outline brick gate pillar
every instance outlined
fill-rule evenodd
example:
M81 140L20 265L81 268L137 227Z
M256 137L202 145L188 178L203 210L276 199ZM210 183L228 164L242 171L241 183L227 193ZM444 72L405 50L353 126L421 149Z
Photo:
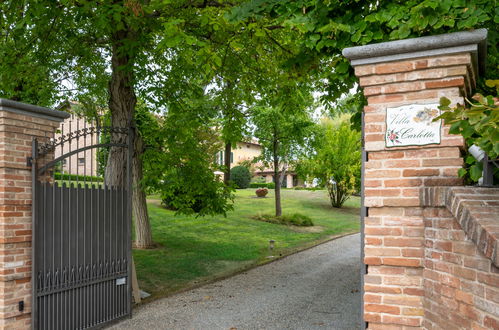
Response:
M431 244L431 240L425 242L423 212L419 197L421 187L457 185L462 184L456 172L464 164L460 151L464 144L461 136L449 135L449 127L431 121L438 113L437 106L442 95L448 98L454 103L463 103L463 97L469 97L477 79L484 66L486 30L470 31L382 43L345 49L342 54L350 60L369 104L364 108L364 130L363 135L366 157L364 175L364 262L367 267L364 279L364 319L369 329L384 329L419 328L423 327L424 308L423 271L425 259L425 244Z
M43 142L53 137L55 131L63 119L70 116L66 113L4 99L0 99L0 329L30 329L31 291L31 202L31 168L27 164L27 157L31 156L32 139L36 137ZM24 310L20 305L24 303Z

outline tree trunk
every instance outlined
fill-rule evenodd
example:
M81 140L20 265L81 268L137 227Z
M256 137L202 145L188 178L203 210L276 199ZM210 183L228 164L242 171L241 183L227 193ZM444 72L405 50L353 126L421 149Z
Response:
M227 142L225 145L224 158L224 183L227 187L228 186L230 181L231 167L231 151L232 147L231 146L231 142Z
M141 183L143 176L143 165L141 156L142 156L144 149L142 137L136 131L135 138L135 145L132 163L133 183L133 213L135 228L136 241L135 246L142 249L152 248L153 246L152 236L147 207L146 198L146 194L142 188Z
M127 128L131 125L137 101L133 86L133 74L130 68L131 64L131 60L129 56L120 49L124 41L128 38L127 31L122 30L113 34L112 54L111 63L112 70L111 77L109 84L109 109L111 113L111 126L116 127ZM105 174L105 184L111 186L126 185L126 175L127 153L125 148L117 147L111 147L109 153ZM111 143L127 144L127 139L126 134L111 133Z
M275 215L277 216L282 216L281 198L280 194L281 190L280 184L279 160L278 155L278 141L274 141L273 148L273 155L275 186Z
M280 179L279 183L282 188L283 183L286 178L287 164L285 163L284 162L283 167L280 175ZM289 187L287 187L287 184L286 185L286 186L288 189Z
M132 33L128 30L120 30L112 35L112 53L111 64L112 68L111 79L109 83L109 109L111 113L111 126L116 127L127 128L131 126L135 111L135 106L137 101L133 86L132 59L128 54L120 49L123 45L123 40L129 40ZM132 197L133 212L135 216L136 234L137 236L136 245L140 247L150 247L152 243L151 231L147 212L145 195L139 184L142 177L142 163L140 157L143 150L142 142L138 134L135 134L136 138L134 145L138 147L134 153L131 166L133 183L134 187ZM119 147L111 147L109 153L105 174L105 185L112 186L126 185L127 149ZM112 143L127 144L127 134L112 133L111 138ZM140 145L136 144L140 141Z

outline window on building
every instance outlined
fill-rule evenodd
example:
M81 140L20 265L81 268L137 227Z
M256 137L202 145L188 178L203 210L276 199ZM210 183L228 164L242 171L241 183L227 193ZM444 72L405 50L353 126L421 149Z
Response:
M230 157L230 163L233 163L234 162L233 153L234 152L231 152Z
M62 161L62 165L65 166L67 165L67 159L63 159Z
M84 165L85 163L85 158L83 157L79 157L78 160L78 165Z

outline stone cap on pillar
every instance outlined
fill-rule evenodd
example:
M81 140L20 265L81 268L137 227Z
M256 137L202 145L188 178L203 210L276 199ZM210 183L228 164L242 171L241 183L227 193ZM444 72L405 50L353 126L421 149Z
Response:
M49 108L37 106L25 103L15 101L7 99L0 98L0 111L6 111L23 115L45 119L57 122L62 122L64 119L69 118L70 114L66 112L55 110Z
M464 53L471 53L473 58L473 64L475 71L483 74L485 68L487 29L482 29L468 31L400 40L347 48L343 49L342 54L351 61L352 66L404 60L431 56L446 55Z

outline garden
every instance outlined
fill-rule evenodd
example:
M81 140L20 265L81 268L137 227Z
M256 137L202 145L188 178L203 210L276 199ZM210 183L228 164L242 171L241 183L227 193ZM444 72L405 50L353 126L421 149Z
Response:
M270 223L254 219L260 215L271 214L274 206L274 190L270 190L266 197L258 198L255 193L255 189L237 189L234 204L234 210L227 213L227 217L219 216L196 217L195 215L178 215L162 206L159 195L148 196L148 208L155 245L155 249L137 250L133 252L140 288L151 294L152 299L171 294L231 275L318 244L337 236L358 232L360 227L359 212L360 199L352 196L341 209L332 208L326 190L298 190L282 189L283 215L301 214L311 219L314 226L299 226ZM274 248L270 251L270 240L274 241Z

